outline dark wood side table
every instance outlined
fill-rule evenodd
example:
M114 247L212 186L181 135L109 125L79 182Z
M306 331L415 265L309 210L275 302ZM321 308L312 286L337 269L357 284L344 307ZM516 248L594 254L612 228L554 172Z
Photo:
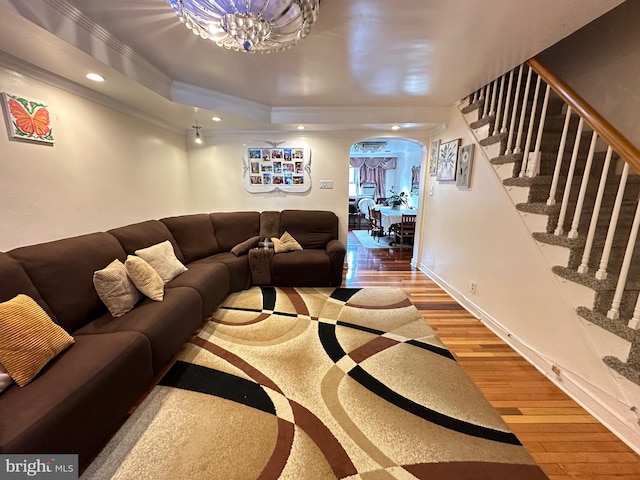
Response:
M271 285L271 263L274 253L273 247L266 249L263 247L258 247L249 250L248 254L253 286L254 285Z

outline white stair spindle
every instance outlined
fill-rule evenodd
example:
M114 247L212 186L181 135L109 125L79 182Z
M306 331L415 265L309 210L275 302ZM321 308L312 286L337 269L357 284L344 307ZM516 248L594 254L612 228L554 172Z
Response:
M622 267L619 276L614 296L611 307L607 313L607 317L613 320L617 320L619 317L619 311L627 279L634 250L639 227L640 227L640 202L638 202L630 235L625 252Z
M491 83L492 87L492 95L490 109L489 114L490 116L494 116L496 112L495 110L497 93L498 93L498 80L496 79Z
M555 205L556 201L555 197L557 189L561 167L569 129L572 111L571 107L567 105L567 108L564 125L554 171L550 193L547 204L549 206Z
M579 193L575 209L570 232L568 234L568 238L574 239L578 237L578 228L581 216L589 180L590 172L592 165L595 152L598 135L594 129L592 136L590 147L585 165L585 169L583 174Z
M577 270L578 273L588 273L588 264L592 248L601 207L605 189L613 151L612 150L611 146L609 146L606 154L599 185L590 222L581 263Z
M513 153L512 145L513 139L515 132L515 127L517 116L519 101L518 103L521 86L522 76L523 72L524 64L521 64L519 70L516 88L514 93L513 108L509 130L509 133L507 143L506 154L510 154Z
M599 267L595 275L595 279L602 280L606 279L608 274L607 269L615 232L624 195L629 171L629 164L625 161L612 213L612 217L610 221L608 230Z
M529 151L533 136L533 132L537 108L540 87L541 81L541 77L537 76L536 86L534 92L534 97L527 131L527 135L523 152L522 163L519 177L524 177L527 169Z
M640 328L640 296L639 294L634 310L632 318L630 319L628 323L628 327L632 329L637 330Z
M521 153L520 143L521 143L527 109L528 99L530 87L532 73L532 69L529 68L527 76L522 104L522 108L520 114L520 118L516 140L514 152L515 154Z
M492 135L496 134L500 131L499 126L501 119L502 106L504 99L504 93L505 75L502 75L500 82L500 86L499 91L497 107L493 128Z
M508 119L508 114L510 107L511 95L513 84L513 78L515 69L512 69L509 74L509 78L507 91L505 104L503 116L499 132L504 134L506 131Z
M572 183L578 154L582 131L584 124L584 120L580 118L576 134L573 151L565 185L565 189L563 193L563 197L558 222L554 234L557 236L564 234L563 226L568 206Z
M483 118L487 117L489 109L490 100L491 94L491 83L490 83L485 86L484 99L484 105L482 117Z
M472 104L476 102L477 100L477 91L474 91L472 94L470 101L470 104Z
M533 177L538 175L539 173L541 150L541 145L543 134L544 126L546 121L546 117L548 109L548 105L550 93L550 86L547 84L540 118L538 130L536 138L536 143L534 148L533 165L529 162L529 166L531 170L531 174L529 176Z

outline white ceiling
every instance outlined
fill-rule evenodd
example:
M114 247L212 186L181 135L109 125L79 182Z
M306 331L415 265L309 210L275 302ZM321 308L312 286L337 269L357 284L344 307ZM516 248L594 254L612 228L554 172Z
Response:
M20 68L23 60L37 67L31 70L54 81L66 79L105 102L180 131L188 131L195 121L213 134L217 131L287 131L303 123L309 131L363 130L375 135L388 135L392 124L402 124L401 135L418 130L425 131L444 122L450 106L482 85L548 47L619 4L622 0L368 0L322 0L318 19L309 37L290 50L266 56L229 51L193 35L179 22L165 0L0 0L0 66ZM83 78L88 71L96 71L104 75L108 81L98 85ZM212 114L223 116L223 123L211 122Z

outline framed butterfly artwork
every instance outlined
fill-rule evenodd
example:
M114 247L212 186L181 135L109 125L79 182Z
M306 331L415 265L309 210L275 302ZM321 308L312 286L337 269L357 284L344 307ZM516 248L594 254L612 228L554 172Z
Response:
M3 92L2 95L4 111L10 138L53 144L54 140L50 123L50 114L47 105Z

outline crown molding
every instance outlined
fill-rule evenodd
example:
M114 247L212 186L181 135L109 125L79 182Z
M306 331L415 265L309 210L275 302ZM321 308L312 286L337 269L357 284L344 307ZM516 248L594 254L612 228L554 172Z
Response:
M131 107L131 106L76 83L4 52L0 50L0 68L6 73L10 75L22 75L47 84L117 111L124 114L172 132L184 135L184 130L176 128L155 118L150 117L148 113L139 110Z

